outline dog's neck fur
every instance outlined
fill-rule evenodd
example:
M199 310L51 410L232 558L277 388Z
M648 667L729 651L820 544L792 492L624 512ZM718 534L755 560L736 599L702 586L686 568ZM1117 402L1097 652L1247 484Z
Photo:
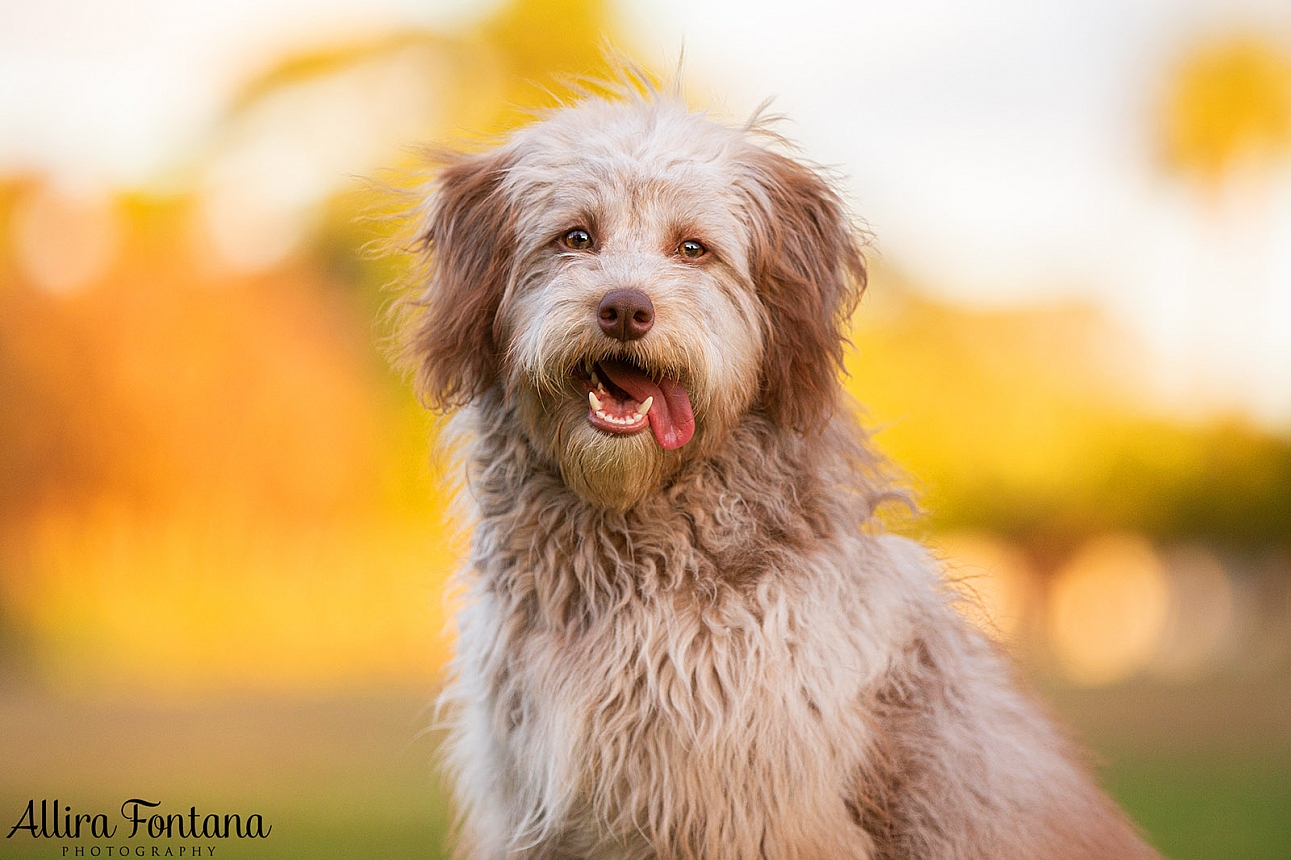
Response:
M883 464L856 422L841 416L817 434L785 434L758 411L750 413L720 445L710 446L708 456L686 463L638 504L620 513L581 498L563 482L558 465L544 458L522 432L499 387L472 409L471 443L465 460L477 535L490 534L474 561L499 573L495 588L531 590L546 623L556 626L587 623L622 600L625 589L696 589L707 593L718 587L754 585L764 570L783 570L786 552L798 556L844 531L852 535L867 527L881 502L906 499L885 478ZM529 581L545 557L562 559L562 569L541 581Z

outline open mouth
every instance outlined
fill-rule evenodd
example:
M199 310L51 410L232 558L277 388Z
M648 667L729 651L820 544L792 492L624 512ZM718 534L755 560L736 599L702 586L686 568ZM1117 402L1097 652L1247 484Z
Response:
M588 358L570 374L587 393L589 410L587 421L596 429L615 435L632 435L650 428L660 446L668 450L680 448L693 437L695 427L692 407L686 389L676 378L663 374L653 374L630 359L605 359L594 361Z

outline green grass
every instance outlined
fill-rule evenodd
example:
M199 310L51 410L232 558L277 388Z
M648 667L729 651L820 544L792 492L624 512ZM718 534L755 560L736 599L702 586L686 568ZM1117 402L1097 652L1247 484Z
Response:
M1286 860L1291 857L1291 768L1262 763L1171 761L1117 762L1104 772L1104 783L1162 852L1173 860ZM267 839L217 841L215 858L244 858L248 860L350 860L376 858L383 860L439 860L448 856L449 806L434 781L397 778L381 787L369 781L321 787L302 784L256 803L241 802L240 807L261 810L274 829ZM96 841L33 840L21 833L0 843L0 857L22 860L60 858L63 845L94 845ZM124 840L120 837L101 844L159 847L193 844L180 840ZM83 804L81 809L110 808L116 799ZM5 812L22 810L16 799L3 798ZM76 796L75 786L69 786L68 796Z
M261 813L274 829L267 839L216 841L215 860L441 860L448 857L451 805L432 767L435 737L415 738L426 721L424 697L414 692L313 701L251 700L182 707L65 701L38 695L0 697L0 860L53 860L96 845L157 848L192 846L185 840L126 839L122 829L112 841L35 839L24 833L4 839L30 799L58 798L81 812L104 812L117 823L122 800L139 795L163 802L165 811ZM1166 856L1175 860L1291 860L1291 755L1275 737L1262 746L1220 755L1218 737L1199 744L1152 743L1142 734L1093 732L1095 752L1110 763L1101 773L1105 786ZM1101 693L1107 713L1126 718L1130 691ZM1069 714L1080 715L1075 699L1066 702Z
M1116 763L1104 772L1105 786L1149 836L1160 851L1173 860L1288 860L1291 856L1291 766L1282 761L1201 761L1193 758Z

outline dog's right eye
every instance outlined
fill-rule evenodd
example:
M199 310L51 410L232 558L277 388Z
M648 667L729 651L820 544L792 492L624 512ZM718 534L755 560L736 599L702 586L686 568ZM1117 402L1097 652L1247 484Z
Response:
M592 238L588 231L581 228L576 228L567 232L560 240L564 246L573 250L587 250L591 248L593 244Z

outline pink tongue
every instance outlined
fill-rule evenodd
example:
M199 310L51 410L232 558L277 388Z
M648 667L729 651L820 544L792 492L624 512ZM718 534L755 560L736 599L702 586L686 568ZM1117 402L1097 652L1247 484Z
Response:
M647 416L652 430L660 446L668 450L680 448L690 440L694 433L694 415L688 395L683 386L674 380L666 377L657 382L631 365L611 360L600 361L599 365L611 382L624 391L639 403L650 397L655 398Z

